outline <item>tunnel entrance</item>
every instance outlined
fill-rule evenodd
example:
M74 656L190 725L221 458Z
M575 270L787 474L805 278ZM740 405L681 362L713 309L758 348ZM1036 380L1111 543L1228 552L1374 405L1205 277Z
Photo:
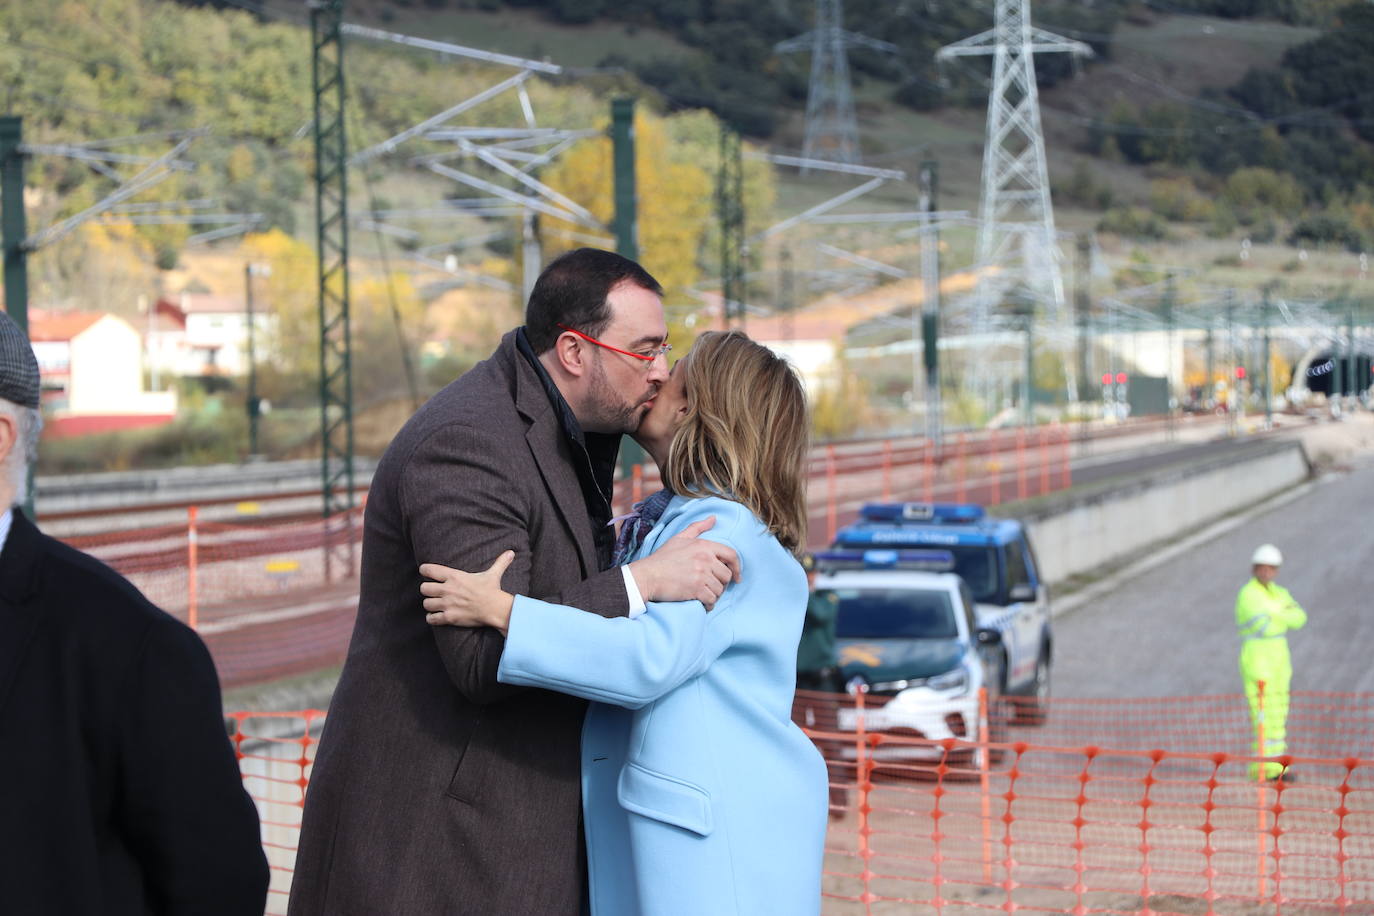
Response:
M1305 385L1309 391L1330 396L1357 395L1369 390L1371 383L1371 368L1374 362L1368 353L1356 353L1352 360L1348 354L1327 352L1318 354L1310 363L1305 373Z

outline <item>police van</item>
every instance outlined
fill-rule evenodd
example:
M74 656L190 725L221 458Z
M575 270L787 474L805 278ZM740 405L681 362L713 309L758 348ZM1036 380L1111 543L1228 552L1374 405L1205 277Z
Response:
M946 757L941 741L950 737L974 744L985 738L992 743L1002 743L1007 718L1000 703L1002 674L1000 633L979 625L970 588L954 571L954 557L949 551L872 548L861 550L837 549L817 554L817 590L829 592L837 599L836 644L838 662L852 692L864 687L863 711L845 704L836 711L840 730L856 731L862 714L866 731L925 740L885 743L872 751L876 760L937 761ZM951 756L982 762L976 749L961 745ZM853 760L853 747L845 746L840 753Z
M894 696L917 687L946 693L951 701L977 692L975 684L988 687L990 699L1009 698L1004 710L1023 724L1041 724L1048 713L1053 645L1049 597L1023 523L1015 520L987 517L981 506L964 504L897 503L864 505L857 522L838 531L832 548L817 559L823 573L815 587L836 592L840 606L837 630L841 645L840 664L847 682L866 684L870 692ZM911 677L902 677L895 657L872 664L878 653L869 652L870 659L844 646L851 623L866 613L864 587L881 583L884 590L930 591L933 570L929 557L914 565L900 562L901 555L934 551L949 558L947 571L961 579L963 603L971 604L971 617L960 634L964 649L950 653L949 672L933 672L929 663L912 666ZM884 644L899 654L908 651Z

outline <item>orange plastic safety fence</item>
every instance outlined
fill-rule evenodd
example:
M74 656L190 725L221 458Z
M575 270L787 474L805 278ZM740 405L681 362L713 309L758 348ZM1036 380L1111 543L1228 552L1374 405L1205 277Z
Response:
M1233 752L1052 744L1053 722L1095 705L1090 701L1057 701L1044 728L983 722L993 709L962 725L971 739L1001 729L1000 742L948 738L932 740L866 729L875 698L799 692L793 714L821 749L830 767L832 819L827 839L822 907L827 916L909 913L1037 912L1061 914L1186 914L1368 912L1374 907L1374 760L1306 755L1278 758L1295 780L1259 783L1247 775L1252 756ZM304 794L324 713L234 713L234 736L246 785L258 804L273 878L268 913L285 913ZM1334 725L1342 703L1360 711L1374 705L1374 696L1307 695L1309 710L1325 709ZM1142 723L1162 706L1155 700L1110 701L1114 713ZM1243 697L1186 698L1244 705ZM1351 748L1368 747L1364 738L1352 737Z
M245 787L256 803L262 825L263 844L271 874L266 914L285 914L298 845L305 792L325 714L316 710L284 713L237 712L230 714L234 727L231 737L237 752Z
M831 762L832 804L842 810L827 836L825 913L845 914L929 911L1023 910L1054 913L1165 913L1196 914L1360 909L1374 906L1374 759L1307 754L1304 737L1289 730L1290 747L1303 748L1303 755L1278 757L1291 780L1258 783L1251 778L1248 752L1159 749L1148 741L1173 736L1194 747L1201 739L1152 719L1162 700L1057 701L1048 722L1075 718L1080 735L1094 728L1093 709L1137 726L1134 735L1115 730L1136 748L1056 745L1054 725L1033 729L1007 722L970 724L970 737L999 733L999 742L914 738L915 728L871 732L862 725L884 699L799 693L795 714ZM1295 726L1302 712L1324 718L1311 735L1325 735L1326 750L1334 749L1344 707L1354 711L1344 754L1369 747L1363 731L1374 696L1352 695L1296 695L1288 717ZM1245 710L1244 697L1177 698L1179 706L1237 705ZM1250 739L1248 721L1231 742L1244 748Z
M226 499L209 500L206 507L138 506L127 511L145 522L119 532L73 533L63 539L105 561L126 576L157 605L196 627L210 645L226 688L338 664L344 654L356 605L356 562L360 558L361 510L325 521L307 507L309 494L289 493L237 505ZM1042 448L1021 450L1017 464L1016 435L1003 431L962 433L937 450L919 437L837 443L815 449L808 461L812 546L822 545L837 526L853 521L861 505L881 493L891 499L929 499L995 503L1021 478L1032 495L1068 485L1069 431L1055 425L1037 432ZM649 494L660 486L656 468L649 464L616 487L616 514L626 511L636 492ZM99 512L78 512L55 520L87 532L100 521ZM1149 423L1132 423L1094 435L1150 433ZM337 561L340 545L353 555L354 566L341 568ZM255 515L270 502L273 514Z
M1254 738L1247 699L1242 695L1219 695L1117 699L1053 699L1044 725L1030 732L1036 743L1060 746L1091 744L1119 748L1167 748L1172 751L1206 753L1217 751L1244 753L1251 751ZM1286 741L1288 748L1312 757L1342 758L1352 752L1369 754L1374 745L1374 694L1294 691L1288 695ZM1030 709L1029 699L1009 697L993 705L994 726L999 718L1013 724L1024 718Z
M250 520L200 520L190 506L185 524L156 526L112 534L77 535L64 538L69 544L94 555L122 573L155 604L193 626L207 642L225 687L256 683L339 664L345 654L357 603L357 566L362 529L362 509L326 521L316 516L290 515ZM353 569L339 567L339 556L353 556ZM326 577L326 550L334 550Z
M345 546L361 544L362 509L327 519L294 515L247 520L196 520L194 507L188 507L187 522L119 532L64 537L66 543L99 558L125 576L159 607L184 620L193 602L199 609L200 624L244 613L254 601L270 606L283 593L325 586L325 550ZM349 577L335 568L330 571L336 579ZM191 565L194 561L194 589L191 588Z
M827 543L837 527L854 522L862 505L880 497L887 500L965 502L994 505L1013 495L1023 498L1045 494L1069 486L1069 428L1054 425L1037 430L1034 450L1016 446L1025 439L1025 432L962 434L937 450L923 439L877 440L835 444L814 450L807 465L810 545L817 548ZM617 515L628 511L636 490L645 495L662 487L656 467L649 463L618 485L612 507Z

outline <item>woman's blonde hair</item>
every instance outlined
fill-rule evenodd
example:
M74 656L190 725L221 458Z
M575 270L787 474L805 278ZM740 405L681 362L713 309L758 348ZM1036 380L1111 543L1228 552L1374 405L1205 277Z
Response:
M752 511L787 549L798 555L804 549L807 520L805 477L809 427L805 394L798 375L784 359L737 331L710 331L700 336L675 370L684 374L687 414L672 439L663 478L675 493L692 498L722 494L740 502Z

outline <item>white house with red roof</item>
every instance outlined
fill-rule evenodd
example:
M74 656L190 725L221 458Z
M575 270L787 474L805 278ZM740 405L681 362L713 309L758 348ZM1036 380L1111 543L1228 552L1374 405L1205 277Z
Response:
M46 435L58 437L161 424L174 420L177 407L175 392L147 392L143 386L143 342L137 330L121 317L99 312L55 312L35 308L29 312L29 335L40 370Z
M244 301L235 298L190 292L160 298L147 318L147 351L150 368L170 375L205 378L242 376L248 372L248 322ZM273 330L273 316L260 309L254 313L255 344L263 348Z

